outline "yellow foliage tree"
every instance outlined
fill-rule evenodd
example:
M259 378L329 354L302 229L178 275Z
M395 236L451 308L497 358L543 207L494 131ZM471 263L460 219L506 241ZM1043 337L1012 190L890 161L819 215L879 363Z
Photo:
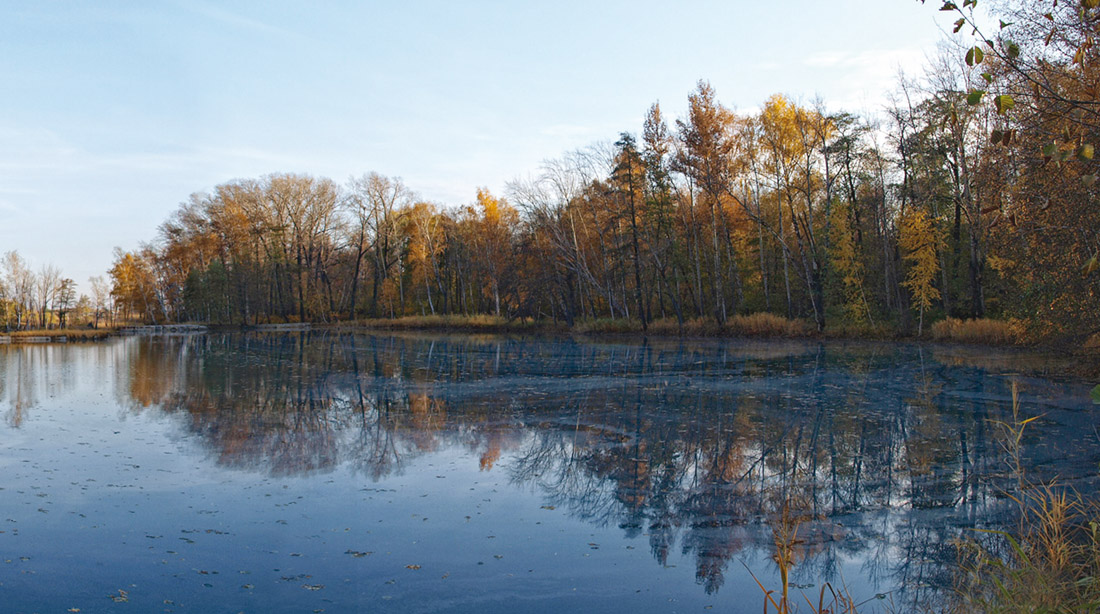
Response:
M863 287L864 271L862 259L855 239L849 204L845 202L836 202L831 213L830 236L830 255L834 269L840 275L843 291L845 313L855 322L868 322L873 323Z
M399 215L403 222L402 233L406 238L406 258L410 279L410 287L424 287L429 308L433 316L436 312L432 294L432 286L438 282L439 274L439 260L445 249L447 239L441 214L432 203L418 202Z
M931 306L932 301L940 298L940 293L933 283L940 267L937 252L939 241L939 234L931 218L924 210L912 209L900 218L899 245L903 251L905 260L911 264L905 279L901 284L911 291L913 306L919 310L918 334L922 333L924 312Z

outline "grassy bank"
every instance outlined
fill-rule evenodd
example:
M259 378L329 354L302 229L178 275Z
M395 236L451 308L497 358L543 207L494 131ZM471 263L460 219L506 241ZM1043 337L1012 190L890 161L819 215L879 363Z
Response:
M368 319L330 325L324 328L413 331L422 330L468 333L501 333L611 335L674 337L775 337L798 338L815 335L813 327L806 321L786 318L766 313L760 313L747 316L734 316L721 325L712 319L691 319L679 324L673 319L662 319L651 322L645 329L638 319L610 318L579 320L571 327L563 322L527 319L508 319L500 316L482 315L467 316L455 315L409 316L391 319Z
M580 319L571 327L562 322L527 319L512 319L488 315L440 315L369 319L334 324L328 327L385 330L433 330L455 332L496 333L543 333L593 335L643 335L666 337L834 338L839 339L910 340L920 339L888 324L873 325L845 323L829 325L822 334L809 320L788 318L769 313L733 316L720 324L712 318L697 318L686 320L681 324L671 317L650 322L644 329L641 320L620 318ZM939 342L985 345L1018 345L1026 342L1022 323L985 319L960 320L949 318L934 324L922 338Z
M1043 345L1043 341L1030 338L1022 322L987 319L946 319L933 323L920 338L891 324L832 323L821 333L810 320L784 317L764 312L754 314L733 316L720 324L712 318L693 318L680 323L671 318L652 320L644 330L640 320L620 318L582 319L569 326L565 322L524 318L513 319L490 315L434 315L376 318L311 325L328 330L429 331L474 334L532 334L599 336L722 338L848 339L853 340L929 341L984 346L1002 346ZM69 342L103 339L118 332L118 327L66 329L34 330L0 333L0 337L10 335L13 344L21 338L47 337L51 339L66 337ZM1087 344L1065 348L1100 360L1100 335ZM229 331L239 327L225 326Z
M98 329L89 329L85 328L71 329L27 330L13 331L9 333L0 332L0 337L9 337L11 343L22 343L37 342L43 339L47 339L52 342L64 340L70 342L96 341L106 339L117 332L116 328L103 327Z
M464 333L569 333L569 328L565 325L547 321L538 321L531 319L510 319L499 316L487 315L464 316L460 315L426 315L424 316L407 316L396 318L376 318L337 323L326 327L340 329L360 329L398 331L408 331L419 330Z

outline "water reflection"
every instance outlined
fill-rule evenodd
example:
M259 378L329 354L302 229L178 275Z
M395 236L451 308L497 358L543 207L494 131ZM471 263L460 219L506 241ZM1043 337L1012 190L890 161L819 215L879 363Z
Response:
M861 573L873 586L904 587L904 600L920 601L948 583L947 570L956 557L950 542L965 527L994 526L1003 519L1003 460L990 422L1010 416L1010 379L1021 381L1031 413L1047 413L1025 446L1027 461L1038 476L1058 474L1063 481L1092 480L1098 456L1088 413L1075 388L1044 379L1008 375L996 365L1011 364L1011 355L974 364L958 351L926 351L914 346L668 342L634 345L495 339L400 336L385 337L300 333L130 339L119 345L116 388L132 411L161 411L177 417L222 466L280 476L323 474L345 464L376 480L398 472L413 458L443 450L464 450L482 471L504 471L515 484L539 491L547 502L591 523L619 527L627 537L646 536L654 560L663 566L676 551L695 560L697 581L709 593L720 590L731 562L753 550L768 550L785 517L799 523L794 582L836 580L846 561L861 561ZM34 352L0 353L0 399L7 399L7 423L18 428L39 389L24 380L39 372Z

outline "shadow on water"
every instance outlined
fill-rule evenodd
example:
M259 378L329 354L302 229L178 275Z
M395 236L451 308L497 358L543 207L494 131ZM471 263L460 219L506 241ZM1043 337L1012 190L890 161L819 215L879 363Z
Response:
M1005 420L1011 412L1010 380L1020 381L1034 412L1046 414L1025 445L1026 459L1036 477L1057 475L1070 484L1093 479L1099 455L1086 402L1057 381L1011 374L1012 355L968 361L966 353L911 345L664 341L640 345L468 337L301 334L219 334L127 340L115 390L134 412L157 411L176 417L221 466L282 477L324 474L344 465L375 480L399 473L415 458L443 450L460 450L485 471L503 471L516 486L536 489L548 503L592 524L617 527L628 537L646 536L655 563L665 566L674 552L694 558L696 580L708 594L720 590L727 574L744 571L735 561L753 551L770 553L785 510L799 525L793 584L843 580L896 588L899 601L926 602L948 584L956 555L951 542L966 528L1000 526L1009 508L999 494L1007 482L992 420ZM26 354L0 354L0 399L8 398L7 423L17 428L34 402ZM844 566L855 560L864 579L842 578Z

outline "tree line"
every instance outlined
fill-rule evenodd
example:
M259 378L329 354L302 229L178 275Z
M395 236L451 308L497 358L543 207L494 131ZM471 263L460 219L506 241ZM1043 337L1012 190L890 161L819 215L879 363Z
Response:
M89 279L91 295L83 294L77 295L77 287L74 280L63 275L60 269L52 264L41 265L37 270L15 250L0 254L0 331L61 328L73 325L89 325L97 327L111 318L111 287L103 276L95 276Z
M1002 33L971 48L946 47L919 79L901 78L884 114L872 116L830 110L821 99L805 104L776 94L755 112L738 112L722 104L711 84L701 80L689 95L686 114L672 121L653 103L638 130L547 161L532 175L511 181L500 196L480 188L471 203L451 207L422 200L398 178L371 172L340 185L328 178L283 173L226 182L181 204L151 241L132 251L117 251L110 275L114 313L129 319L246 324L298 321L331 321L433 314L485 314L566 322L610 318L640 321L710 319L720 324L735 315L767 312L826 325L882 327L921 333L929 321L945 317L1017 319L1038 336L1094 334L1100 231L1093 192L1096 179L1092 143L1100 126L1100 85L1091 38L1100 10L1086 5L1032 3L1007 9Z

